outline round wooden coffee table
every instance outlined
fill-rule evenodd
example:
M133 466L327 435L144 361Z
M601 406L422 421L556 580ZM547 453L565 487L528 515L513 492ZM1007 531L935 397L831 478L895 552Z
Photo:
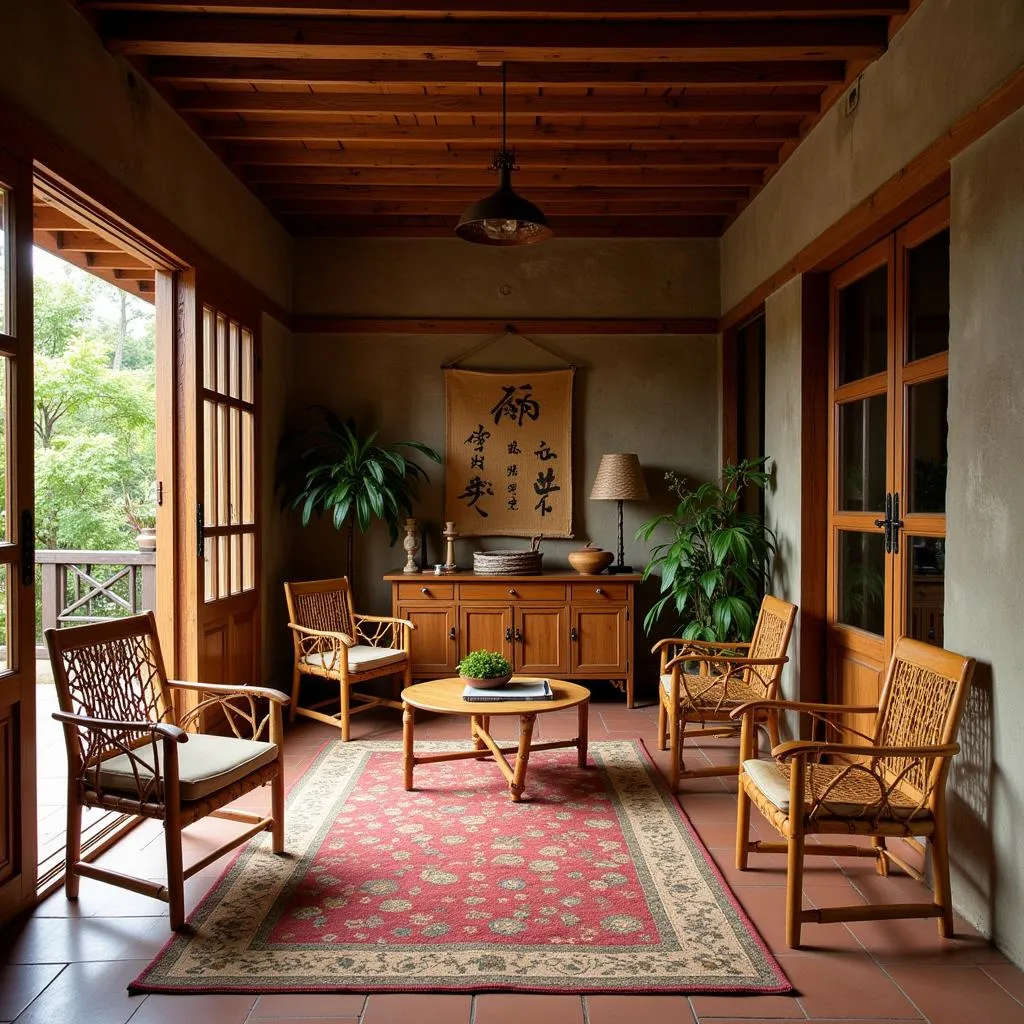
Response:
M403 761L405 790L413 790L413 772L415 765L444 761L478 758L492 756L508 782L511 800L521 801L530 753L534 751L577 747L579 767L586 767L588 720L590 692L583 686L557 679L548 679L555 698L548 700L513 700L478 703L464 700L462 696L466 681L457 677L419 683L403 690ZM475 749L419 755L414 754L415 709L468 717ZM565 709L578 707L578 726L576 739L532 744L532 734L537 715ZM490 717L520 716L520 732L518 746L501 747L489 734ZM516 676L515 681L535 681L533 677ZM505 755L512 753L516 755L511 766Z

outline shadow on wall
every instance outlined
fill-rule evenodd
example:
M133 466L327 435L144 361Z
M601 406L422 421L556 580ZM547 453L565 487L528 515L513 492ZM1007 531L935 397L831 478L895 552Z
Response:
M994 714L992 665L978 662L958 736L961 750L952 763L947 801L951 842L951 862L958 875L957 884L974 890L966 905L976 906L985 913L985 920L979 923L980 930L991 934L995 929L996 901L992 828L992 811L995 768L992 753L992 741Z

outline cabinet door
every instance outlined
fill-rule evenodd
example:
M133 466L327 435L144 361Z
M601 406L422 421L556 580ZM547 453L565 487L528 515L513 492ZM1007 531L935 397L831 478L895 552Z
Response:
M571 672L613 677L625 676L628 671L627 631L628 627L626 608L621 605L574 605L571 610L572 629Z
M569 634L567 609L565 605L547 606L524 605L515 609L516 671L525 675L556 676L569 672Z
M416 627L411 634L411 647L414 677L437 677L455 674L458 660L458 649L456 629L456 606L452 604L416 604L412 605L398 605L397 616L410 620Z
M511 605L498 603L461 604L459 612L460 620L460 637L459 646L460 656L464 656L471 651L484 650L499 652L515 666L512 638L513 634L513 613Z

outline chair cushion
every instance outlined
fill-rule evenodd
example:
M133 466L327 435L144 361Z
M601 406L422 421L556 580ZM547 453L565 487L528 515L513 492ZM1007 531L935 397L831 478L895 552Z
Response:
M348 663L350 673L362 672L404 662L407 657L405 650L358 644L347 649ZM334 650L305 656L300 663L326 671L334 671L337 666Z
M224 736L203 734L189 734L188 742L178 745L179 774L182 802L191 802L209 795L271 762L276 758L278 749L276 744ZM126 753L107 758L100 767L100 785L104 790L121 792L134 797L138 791L135 776L137 770L141 781L149 781L153 774L137 762L132 762ZM152 747L147 745L139 749L139 758L148 763L152 761Z
M720 679L709 674L683 674L680 687L680 700L683 710L690 708L699 711L716 710L720 708L726 711L749 701L763 700L765 696L764 689L760 687L756 689L748 684L738 675L728 680L728 697L724 699L725 683ZM661 674L660 679L663 692L668 697L671 691L671 674ZM695 695L696 699L688 700L686 689Z
M928 817L928 807L920 807L896 788L884 796L874 776L854 765L824 765L808 764L805 791L808 807L818 798L823 802L814 810L817 817L874 818L880 820L906 820ZM790 813L790 764L783 762L750 759L743 762L743 770L765 798L783 813Z

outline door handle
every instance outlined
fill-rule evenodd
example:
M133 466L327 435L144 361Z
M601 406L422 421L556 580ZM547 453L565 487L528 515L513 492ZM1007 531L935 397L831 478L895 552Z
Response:
M578 631L575 627L571 627L570 632L570 641L578 641Z
M454 641L456 638L456 629L453 625L449 631L448 636L449 640Z
M515 641L520 642L523 640L523 636L521 630L517 628L515 631L514 637Z
M887 492L885 496L885 518L873 520L875 526L884 528L884 541L886 554L893 550L892 544L893 542L892 532L893 524L893 495Z
M891 548L894 553L899 554L899 531L903 528L904 523L900 516L900 498L898 492L894 492L892 496L892 519L890 525L890 532Z
M506 643L512 643L514 638L513 633L512 626L506 628L504 635Z

